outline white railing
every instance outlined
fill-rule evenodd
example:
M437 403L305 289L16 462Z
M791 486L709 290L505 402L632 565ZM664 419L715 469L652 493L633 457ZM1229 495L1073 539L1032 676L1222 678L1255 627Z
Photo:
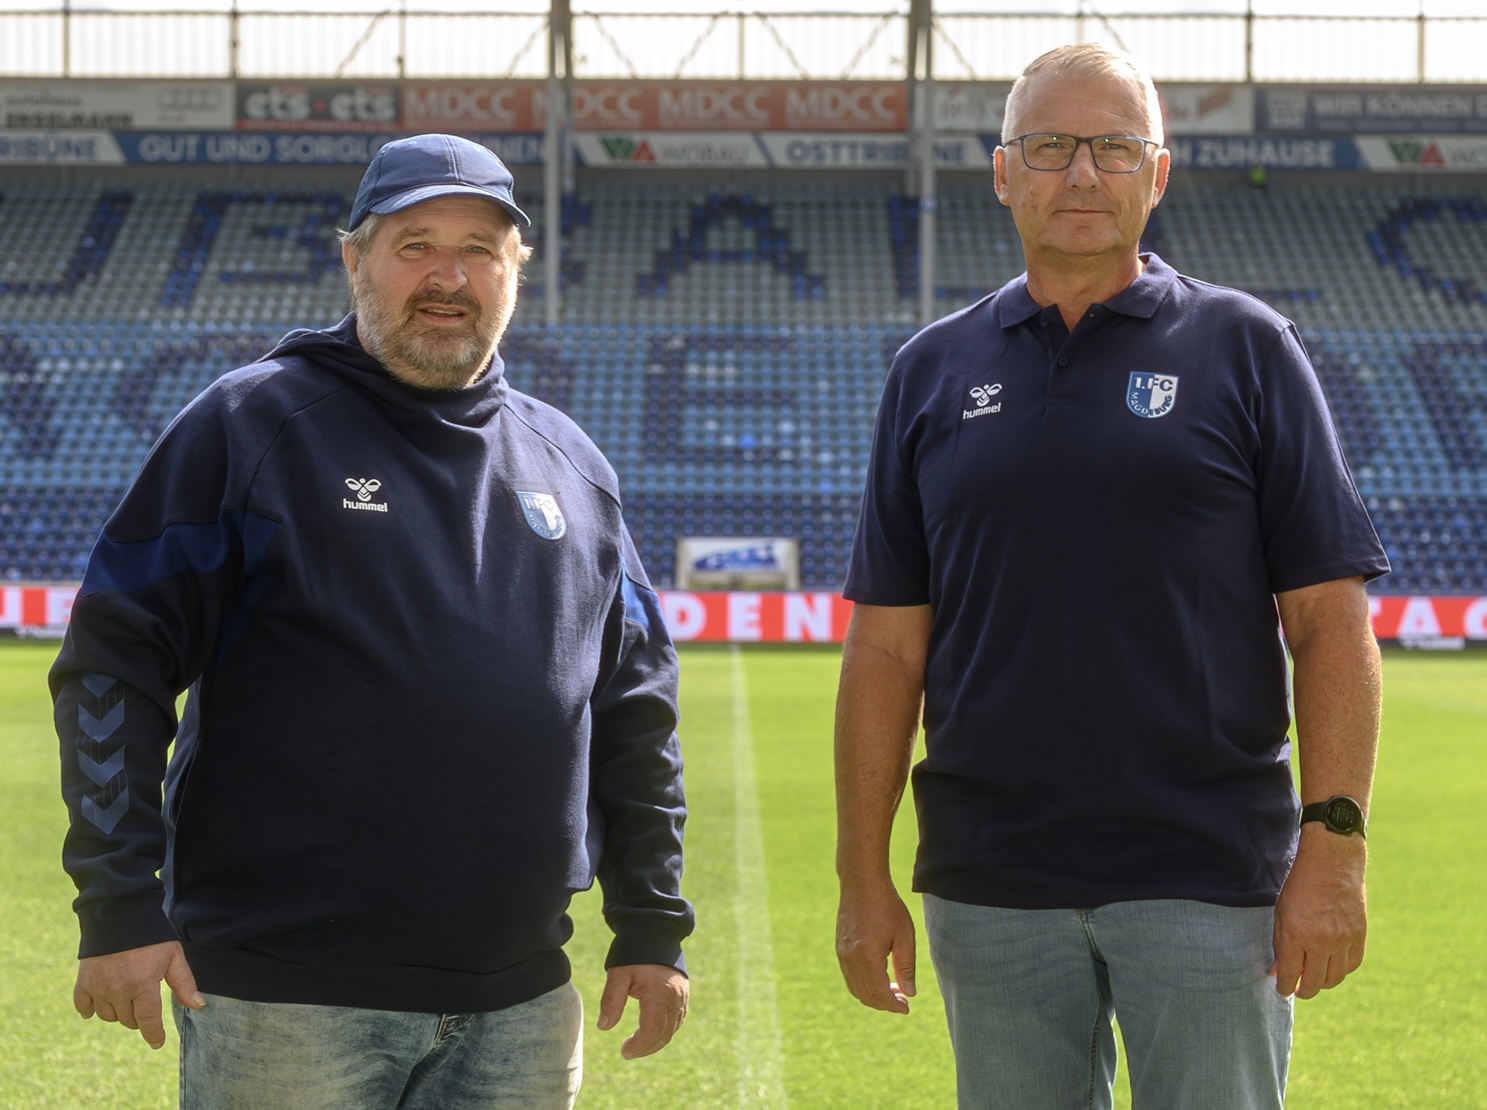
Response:
M546 75L546 16L541 12L411 11L404 5L379 11L77 11L65 0L58 10L0 10L0 78L455 78L539 78ZM935 76L942 80L1010 80L1037 54L1059 43L1096 39L1114 42L1143 55L1160 81L1483 83L1487 76L1487 16L1412 16L1312 16L1254 13L943 13L935 16ZM908 18L903 14L778 11L686 14L574 12L574 76L586 79L903 79Z

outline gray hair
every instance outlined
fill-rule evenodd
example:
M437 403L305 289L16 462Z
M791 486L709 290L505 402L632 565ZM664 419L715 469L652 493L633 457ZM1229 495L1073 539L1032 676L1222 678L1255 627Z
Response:
M338 239L342 245L349 244L361 255L366 253L376 229L384 218L374 213L368 213L355 230L337 229Z
M1152 139L1160 145L1165 141L1160 101L1154 84L1143 63L1130 53L1098 43L1081 43L1062 46L1044 53L1030 63L1015 82L1006 100L1002 132L1005 139L1021 135L1019 115L1022 99L1031 78L1040 72L1048 71L1090 79L1112 77L1125 81L1137 89L1146 106L1152 133L1143 137Z

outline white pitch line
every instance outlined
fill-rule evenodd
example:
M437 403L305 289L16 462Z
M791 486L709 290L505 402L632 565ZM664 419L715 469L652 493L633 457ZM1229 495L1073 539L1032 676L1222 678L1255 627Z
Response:
M733 746L736 870L735 918L738 941L737 988L739 1024L737 1034L738 1069L737 1090L738 1107L788 1110L789 1102L784 1088L781 1037L775 986L775 964L769 913L767 880L746 680L741 649L735 644L731 649L733 708Z

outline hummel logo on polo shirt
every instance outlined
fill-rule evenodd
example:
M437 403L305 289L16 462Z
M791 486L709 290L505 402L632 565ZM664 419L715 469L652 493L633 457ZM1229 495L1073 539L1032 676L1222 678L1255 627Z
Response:
M976 407L972 409L963 410L962 419L964 420L1000 412L1002 407L1001 402L991 405L991 398L1002 390L1002 385L998 383L973 387L968 391Z

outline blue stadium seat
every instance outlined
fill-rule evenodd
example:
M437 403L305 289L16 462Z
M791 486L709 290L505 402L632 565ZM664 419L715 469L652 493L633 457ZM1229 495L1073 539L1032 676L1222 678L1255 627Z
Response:
M801 539L804 582L810 589L839 587L855 522L877 391L892 355L912 331L918 303L918 205L879 185L784 182L761 187L599 183L564 201L564 325L542 325L541 261L533 260L504 353L514 383L575 416L604 448L622 478L628 519L654 580L669 583L679 534L793 534ZM170 416L217 375L262 353L290 326L331 324L345 312L346 292L333 232L351 197L335 190L131 182L127 189L86 182L11 181L0 192L0 219L10 243L0 273L0 579L74 578L115 499ZM1421 192L1412 184L1274 187L1264 191L1207 183L1172 188L1144 238L1186 273L1249 290L1297 321L1331 402L1349 462L1397 568L1379 588L1487 592L1487 245L1487 207L1478 193ZM937 224L937 307L948 312L998 287L1022 269L1015 227L988 189L951 183L942 193ZM58 258L50 270L17 260Z

